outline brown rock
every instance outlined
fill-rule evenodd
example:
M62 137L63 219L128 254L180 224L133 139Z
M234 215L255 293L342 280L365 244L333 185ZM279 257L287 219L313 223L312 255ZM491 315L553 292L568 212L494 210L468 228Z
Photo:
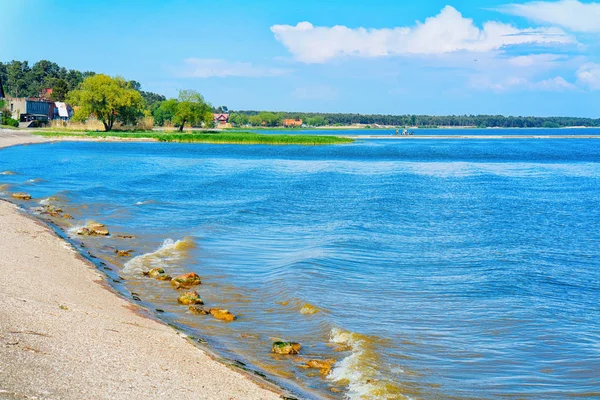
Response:
M178 303L185 305L200 304L200 305L204 304L198 293L195 291L189 291L182 294L178 297Z
M96 222L90 221L86 226L80 229L77 233L78 235L89 236L108 236L109 232L103 224Z
M272 352L278 354L289 355L293 355L298 354L301 349L301 344L294 342L274 342L272 345Z
M332 368L336 361L336 360L332 359L324 360L310 359L306 364L308 368L319 369L321 375L325 376L329 374Z
M134 239L137 237L133 235L117 235L117 238L126 239Z
M209 310L210 314L217 319L225 321L232 321L236 319L236 316L227 310L225 309L217 309L213 308Z
M189 308L188 308L191 313L199 315L209 315L210 313L210 311L202 307L197 306L193 305L190 305Z
M22 192L18 192L16 193L12 193L11 196L16 199L25 200L29 200L33 197L30 194Z
M131 257L131 252L133 252L133 250L117 250L117 248L114 252L116 253L118 257Z
M67 219L73 219L73 217L69 214L66 213L62 215L62 218Z
M175 289L188 289L194 286L201 284L201 280L199 276L195 273L191 272L191 273L184 274L172 279L171 283Z
M154 268L148 271L144 271L143 274L144 276L148 276L155 279L165 281L170 281L172 278L168 275L166 275L164 270L161 268Z

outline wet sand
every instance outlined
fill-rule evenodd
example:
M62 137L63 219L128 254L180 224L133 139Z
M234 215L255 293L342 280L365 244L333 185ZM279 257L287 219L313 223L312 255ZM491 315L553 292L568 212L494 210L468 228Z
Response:
M144 310L120 297L107 284L94 265L81 258L75 250L43 224L28 216L8 202L0 201L0 399L36 398L41 399L165 399L279 399L279 395L237 371L229 368L195 346L171 327L146 316ZM19 131L1 131L0 148L13 145L51 141Z

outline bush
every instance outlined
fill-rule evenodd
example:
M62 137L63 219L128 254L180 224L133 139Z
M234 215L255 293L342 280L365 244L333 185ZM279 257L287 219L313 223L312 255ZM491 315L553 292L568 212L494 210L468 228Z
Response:
M19 121L11 118L9 117L3 117L2 120L2 125L10 126L14 127L18 127L19 125Z

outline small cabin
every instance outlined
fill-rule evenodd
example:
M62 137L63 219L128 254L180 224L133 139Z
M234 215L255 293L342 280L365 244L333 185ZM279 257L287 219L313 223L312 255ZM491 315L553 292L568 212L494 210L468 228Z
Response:
M219 113L217 114L213 114L213 119L216 125L224 125L228 123L229 121L229 114L223 113Z

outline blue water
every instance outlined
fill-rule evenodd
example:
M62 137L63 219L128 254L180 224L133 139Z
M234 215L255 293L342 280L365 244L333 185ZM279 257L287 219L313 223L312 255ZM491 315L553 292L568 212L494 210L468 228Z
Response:
M93 218L106 224L113 233L135 234L139 238L124 244L118 238L86 239L87 250L118 267L128 289L139 294L147 305L165 310L163 317L184 325L195 335L213 339L216 347L274 375L329 397L358 399L435 398L496 398L505 396L539 398L600 395L600 206L600 140L496 140L363 141L348 145L316 147L133 143L61 143L9 148L0 151L0 171L11 170L18 175L0 175L0 182L13 185L7 191L28 191L37 201L50 196L76 219L62 222L65 230ZM208 317L191 315L174 301L177 295L169 286L120 269L125 261L113 258L109 246L133 248L135 255L153 254L172 274L194 270L204 278L199 291L208 307L226 307L240 317L229 325ZM301 367L302 360L270 355L270 343L276 338L301 341L305 358L334 358L338 361L328 378ZM182 240L187 237L197 247L161 258L154 253L166 239ZM300 313L305 302L321 310L315 314Z
M546 136L567 135L600 135L600 128L567 128L553 129L531 128L520 128L516 129L504 128L492 128L486 129L472 128L468 129L458 128L441 128L437 129L420 128L408 130L415 136L428 136L432 135L445 136L475 136L479 135L486 136L504 136L527 135L542 135ZM362 136L373 135L392 136L396 134L396 129L389 129L385 128L377 129L367 129L362 129L291 129L285 130L277 129L273 130L265 129L256 130L256 132L266 134L276 134L287 133L317 135L343 135Z

